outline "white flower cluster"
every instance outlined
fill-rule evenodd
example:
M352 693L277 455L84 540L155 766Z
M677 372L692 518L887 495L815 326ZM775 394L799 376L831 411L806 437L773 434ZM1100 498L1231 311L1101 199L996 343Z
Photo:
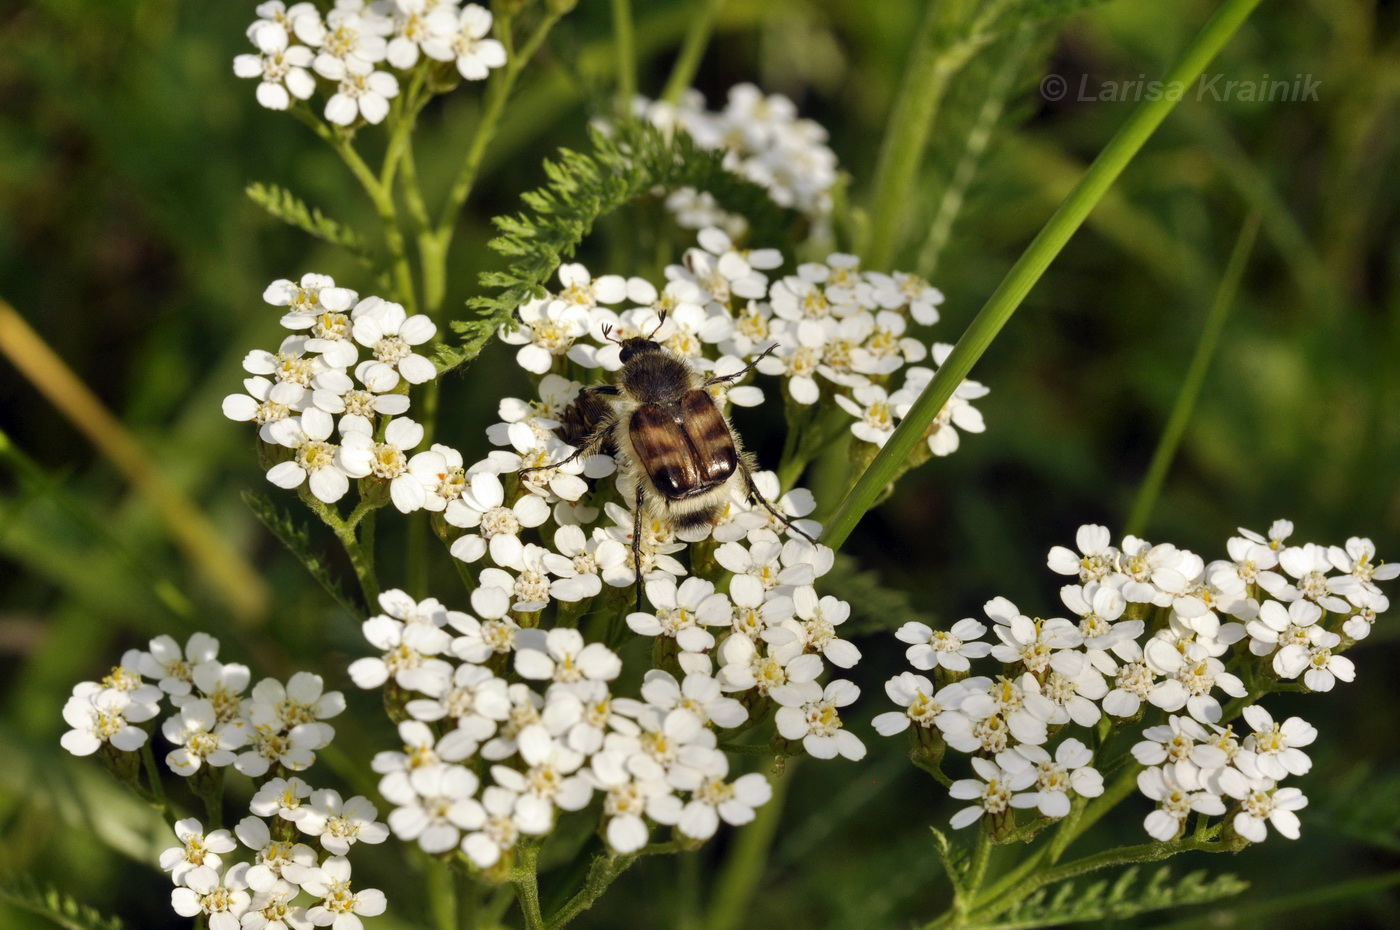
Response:
M389 101L400 94L399 79L382 65L407 73L426 60L453 64L465 80L480 80L507 62L503 43L488 37L492 27L492 13L472 2L461 7L456 0L337 0L326 15L311 2L295 2L289 7L281 0L269 0L256 6L256 18L245 34L258 51L236 56L233 70L238 77L260 79L256 96L262 106L279 111L314 96L319 76L326 84L325 120L346 127L361 119L370 124L380 123L389 114Z
M798 117L795 104L782 94L764 95L755 85L745 83L730 88L725 109L715 112L707 111L704 97L698 90L688 89L676 106L638 96L633 103L633 111L640 118L662 130L684 129L703 150L724 151L724 165L732 172L763 187L776 204L806 214L817 226L825 226L832 209L831 191L837 180L837 157L827 144L828 133L818 122ZM667 206L683 228L696 229L717 225L736 237L748 229L745 218L725 212L709 193L683 187L668 196Z
M689 842L706 841L722 822L744 824L772 793L760 772L733 776L718 733L738 734L773 706L780 734L818 758L862 758L865 746L843 726L837 710L859 694L849 681L818 684L827 662L846 668L857 663L859 652L835 634L850 608L832 597L818 598L810 585L832 564L830 551L798 539L782 543L772 531L756 528L748 545L728 542L716 551L718 562L736 573L728 596L697 576L677 584L667 573L645 585L653 612L633 612L625 620L634 634L659 638L654 655L678 673L653 667L641 681L640 700L613 694L623 664L615 652L572 627L533 628L550 593L543 566L565 557L539 547L540 571L527 568L515 579L502 569L484 569L471 599L472 613L448 610L434 598L418 602L399 590L380 597L383 613L364 622L365 636L381 654L354 662L350 676L363 688L392 685L409 695L399 729L403 751L379 753L372 766L382 775L380 791L395 807L387 822L396 835L436 854L458 848L479 868L491 868L508 857L521 838L549 834L561 813L583 810L598 794L606 842L619 855L638 851L648 842L653 825L669 826ZM559 535L576 531L577 555L590 559L577 526L564 526Z
M1278 520L1267 537L1244 529L1227 543L1228 558L1207 563L1195 553L1129 536L1116 548L1106 527L1087 525L1077 531L1077 551L1057 546L1049 554L1048 567L1077 581L1060 589L1067 616L1033 620L1000 596L984 607L998 643L981 642L989 625L968 617L943 632L912 622L896 631L915 670L934 671L938 686L926 676L905 671L888 682L886 692L903 710L879 715L873 723L886 736L914 727L914 742L935 762L947 749L970 754L978 777L952 783L952 796L977 802L953 816L955 828L1020 807L1037 808L1046 817L1063 817L1070 809L1067 793L1090 797L1102 792L1102 779L1090 765L1096 758L1079 738L1064 738L1051 758L1046 746L1070 724L1092 729L1107 714L1120 730L1138 722L1148 704L1170 714L1166 724L1147 728L1132 753L1143 767L1137 782L1144 795L1160 804L1144 824L1152 837L1167 841L1181 834L1190 811L1222 817L1233 802L1231 825L1237 835L1255 843L1265 837L1265 821L1290 839L1298 836L1297 810L1307 803L1299 789L1277 786L1286 775L1302 775L1311 764L1300 748L1314 741L1315 729L1296 717L1277 725L1257 703L1242 708L1253 733L1237 739L1216 694L1251 702L1278 681L1300 680L1308 691L1325 691L1355 676L1352 662L1338 653L1368 634L1376 616L1390 605L1375 583L1400 575L1400 566L1377 563L1371 540L1352 537L1345 546L1285 545L1293 524ZM972 660L990 657L1004 666L1000 678L968 677Z
M180 844L161 854L160 864L173 878L172 907L182 916L206 915L210 930L261 930L265 927L305 928L332 925L347 930L360 927L358 915L373 916L384 911L384 894L375 890L351 892L347 853L354 842L381 843L389 832L368 800L360 796L345 801L333 790L315 791L301 779L282 774L307 770L335 735L327 721L346 709L341 692L325 692L320 676L299 671L285 683L265 678L248 689L252 676L247 665L218 662L219 643L213 636L196 632L182 648L171 636L151 640L148 651L131 649L103 681L79 683L63 710L64 720L74 728L61 738L63 747L79 757L97 752L132 753L145 746L149 733L135 725L156 718L166 697L175 712L161 724L161 733L174 748L165 756L168 768L186 778L205 770L231 766L258 784L249 815L233 831L252 853L252 861L230 864L225 859L237 846L228 830L205 831L196 819L178 820L174 829ZM317 838L327 858L295 839L295 832ZM309 905L295 903L302 893L321 900Z
M315 926L332 926L339 930L361 930L361 917L377 916L386 910L386 896L377 889L352 890L351 866L345 854L355 842L377 844L388 838L389 828L375 820L376 808L361 796L344 801L335 790L314 791L299 778L268 780L250 802L254 813L240 821L232 832L222 829L206 832L199 820L188 818L175 822L175 833L180 845L166 849L159 858L162 869L171 873L176 886L171 894L172 908L183 917L204 916L210 930L306 930ZM227 864L224 858L238 848L234 836L250 851L253 860ZM296 837L296 831L317 839L326 857Z
M774 250L741 250L719 229L706 229L681 263L667 268L664 286L562 265L559 291L519 308L520 326L501 331L524 370L538 377L538 400L504 398L487 437L496 448L475 462L446 444L415 452L424 432L406 417L409 388L437 374L419 348L436 335L431 322L376 297L364 298L317 274L272 283L265 296L293 332L277 351L249 353L247 393L225 399L228 417L258 423L269 480L334 504L357 478L362 503L425 511L472 586L470 614L389 590L362 629L377 654L353 663L350 676L362 688L386 687L407 718L399 727L404 748L375 757L389 830L435 854L458 850L480 869L511 861L518 840L552 832L560 815L599 802L603 836L619 855L641 850L659 824L686 842L704 842L724 823L747 823L772 792L763 774L733 772L724 746L772 713L776 753L861 759L866 748L840 718L859 690L845 679L828 680L828 667L852 668L861 653L839 635L850 606L815 589L834 561L831 550L808 541L821 527L806 518L816 504L806 490L782 494L775 474L757 471L752 479L773 510L737 491L713 525L681 532L648 511L639 523L634 509L637 472L611 450L569 462L583 438L576 402L587 370L620 370L620 339L651 337L704 374L732 374L757 360L761 371L785 375L786 394L809 406L825 391L867 406L897 370L928 356L925 345L904 335L909 320L934 323L942 294L913 276L866 274L846 255L769 282L783 258ZM982 390L970 381L930 434L930 449L943 455L957 446L956 429L982 429L968 398ZM651 669L628 676L640 696L614 693L623 669L615 648L630 635L654 638ZM722 383L711 386L717 404L757 405L764 395L757 386ZM626 611L638 575L643 579L647 607ZM911 367L905 390L916 391L932 372ZM682 550L702 541L687 565Z
M324 721L341 713L346 705L340 692L324 692L320 676L298 672L284 685L273 678L259 681L246 696L252 673L244 664L218 662L218 641L205 633L194 634L183 649L168 635L151 640L148 651L129 649L103 681L78 683L63 710L64 719L73 729L62 736L61 745L76 756L90 755L106 745L125 753L145 746L148 732L134 725L157 717L162 699L167 696L174 713L161 724L161 733L174 747L165 759L170 769L180 776L191 776L203 766L230 766L255 779L276 767L291 771L302 771L315 761L315 752L330 744L335 729Z
M276 486L291 489L305 484L320 502L336 503L348 492L351 478L369 479L387 490L395 506L405 514L429 506L429 494L441 469L436 458L406 455L423 442L423 428L402 415L409 409L408 386L432 380L438 374L432 361L417 350L436 335L436 325L425 315L408 316L401 305L373 297L362 298L323 275L305 274L298 283L283 279L270 284L263 297L270 305L287 308L280 323L293 331L275 352L254 349L244 360L246 393L230 395L223 401L224 414L234 420L257 422L265 453L275 461L266 476ZM377 441L380 417L393 417ZM360 349L368 349L368 358L360 359Z

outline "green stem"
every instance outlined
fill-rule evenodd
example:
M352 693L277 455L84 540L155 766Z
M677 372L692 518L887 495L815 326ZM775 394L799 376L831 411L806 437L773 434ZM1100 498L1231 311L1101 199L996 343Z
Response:
M409 214L415 225L416 233L419 237L429 230L431 223L418 177L411 135L405 140L400 173L406 202ZM423 277L423 286L425 295L430 291L427 278L428 268L424 266L421 270Z
M435 927L439 930L457 930L457 905L454 873L450 864L445 860L433 858L427 864L427 885L429 909Z
M637 57L631 0L611 0L617 67L617 87L618 99L615 104L620 118L624 121L632 120L632 103L637 93Z
M755 820L735 835L732 848L720 871L705 922L706 930L733 930L747 924L753 899L765 875L767 859L783 813L785 798L797 760L789 760L785 770L773 779L773 794L768 803L758 810Z
M356 535L356 526L348 520L342 519L334 507L314 498L309 492L302 494L302 499L315 514L333 531L350 560L368 607L372 609L378 600L379 590L374 566L373 537L373 515L357 517L360 512L360 507L350 515L359 523L363 523L367 529L365 546Z
M416 123L417 115L431 97L431 92L424 92L425 79L432 63L425 60L420 62L411 77L406 92L395 99L400 105L397 113L393 115L392 127L381 168L379 184L387 192L392 192L396 173L405 154Z
M495 137L507 103L521 71L542 45L550 30L564 13L549 11L519 51L514 47L511 18L502 14L497 16L495 33L507 48L508 63L490 77L483 111L465 155L434 225L428 218L417 183L417 174L410 143L405 144L403 158L408 207L419 229L417 238L423 290L423 311L440 326L447 279L447 261L458 217L471 193L486 154ZM425 430L424 443L431 444L435 439L440 379L435 379L422 386L418 403L419 419ZM426 550L422 540L410 541L410 582L424 579L424 561L413 554Z
M641 850L632 854L617 856L602 854L595 857L591 865L583 888L576 894L547 921L546 930L557 930L591 907L607 888L641 856L672 853L680 851L681 845L675 841L648 845Z
M1044 866L1052 866L1075 839L1131 793L1136 784L1137 766L1130 766L1104 793L1087 805L1079 806L1056 828L1049 844L1043 846L1002 876L988 888L972 894L971 909L981 911L991 903L1014 893Z
M1260 226L1259 214L1251 214L1243 224L1207 316L1192 359L1169 417L1161 435L1146 475L1135 498L1125 531L1129 535L1139 535L1145 530L1198 399L1225 321L1234 302Z
M686 89L690 87L699 68L713 30L715 19L726 0L702 0L700 9L691 20L675 63L669 76L661 97L662 101L673 106L678 104Z
M202 800L205 810L206 816L205 827L211 832L222 827L222 804L225 782L225 769L206 766L197 772L192 784L193 792Z
M501 925L501 918L509 908L514 898L512 886L507 885L497 888L483 910L481 922L484 927L495 928Z
M993 901L1020 885L1027 876L1035 872L1043 863L1047 849L1043 847L1035 852L998 879L995 883L977 895L973 902L975 907L978 902Z
M841 546L920 441L929 426L1049 266L1095 206L1176 104L1175 95L1167 95L1141 103L1080 179L1073 190L1014 265L965 332L946 361L844 501L824 533L824 542L835 549ZM1164 86L1192 84L1261 0L1225 0L1165 77Z
M685 855L676 857L676 875L674 919L674 930L702 930L703 909L701 887L701 864L698 855Z
M169 806L164 793L160 771L155 759L151 745L151 739L148 737L141 750L143 767L149 782L149 795L148 802L168 820L170 815Z
M541 910L537 874L537 864L539 847L537 842L526 842L519 845L517 865L511 870L511 881L520 906L526 930L544 930L545 925Z
M990 834L984 829L979 829L977 839L962 891L958 896L961 906L959 910L965 913L970 907L985 879L992 846Z
M896 255L907 214L915 199L910 197L937 112L952 79L975 53L996 37L991 28L1005 3L994 0L968 33L964 31L964 20L971 6L966 0L929 3L913 44L896 100L887 124L876 168L869 239L863 254L864 263L871 269L889 271Z
M1047 849L1047 857L1050 864L1054 864L1074 841L1134 791L1141 766L1135 762L1127 765L1114 782L1099 796L1086 805L1078 816L1066 819L1056 831Z
M466 880L464 889L464 893L458 896L459 904L459 916L461 930L478 930L482 909L482 888L477 882Z
M942 252L950 238L953 226L965 202L966 196L996 127L1035 33L1035 27L1028 21L1020 26L1007 51L1004 59L989 86L975 122L965 141L963 152L947 186L943 192L928 235L920 252L917 267L923 276L932 277L936 271Z
M384 186L356 150L345 132L332 129L303 106L291 108L297 116L337 152L369 196L381 221L390 260L390 270L395 283L395 295L410 314L416 313L417 303L412 271L407 255L404 238L399 224L391 188Z
M420 253L424 268L425 286L424 306L436 323L445 293L445 265L457 218L472 190L487 150L496 133L507 102L521 71L541 46L550 30L563 14L550 10L518 52L508 40L511 26L507 17L499 17L496 32L508 46L507 66L496 71L490 78L483 111L470 145L442 207L435 229L419 236Z
M405 586L407 590L420 596L425 595L429 581L428 560L430 530L423 520L411 520L405 527Z

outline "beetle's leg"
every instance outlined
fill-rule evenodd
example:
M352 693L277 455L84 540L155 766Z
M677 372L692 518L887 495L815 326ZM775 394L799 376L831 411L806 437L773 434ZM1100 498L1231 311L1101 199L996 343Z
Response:
M634 530L632 540L632 551L634 560L636 601L635 608L637 612L641 611L642 592L643 588L641 560L642 513L644 502L643 487L639 476L637 483L634 517Z
M599 424L578 449L564 460L550 465L521 469L517 474L522 477L531 472L560 467L587 456L601 453L607 444L614 421L610 419ZM584 388L580 392L580 396L586 393L610 396L616 396L620 390L614 385L600 385L595 387Z
M760 361L772 353L778 348L778 344L774 343L757 356L752 362L733 374L712 377L703 382L706 387L735 381L743 377L753 370Z
M752 473L747 462L740 460L739 466L744 478L749 495L766 509L769 513L780 521L790 530L815 544L817 540L799 528L784 514L778 511L766 498L758 488L753 478Z

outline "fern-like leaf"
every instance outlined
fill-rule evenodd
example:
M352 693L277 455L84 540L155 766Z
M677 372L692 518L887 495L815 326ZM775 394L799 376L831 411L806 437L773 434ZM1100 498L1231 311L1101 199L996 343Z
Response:
M91 907L51 887L41 888L28 879L0 886L0 902L37 914L68 930L123 930L122 921L115 917L107 917Z
M961 892L964 886L963 881L967 873L969 862L968 850L964 847L952 845L946 834L936 828L930 827L937 855L951 884Z
M346 594L323 558L311 549L309 535L305 528L293 521L291 517L263 495L245 491L241 496L260 521L301 563L308 572L346 612L354 616L361 616L364 612L362 607Z
M561 151L557 157L544 163L547 184L521 195L526 211L493 220L501 234L489 246L512 260L505 270L482 274L481 284L499 292L468 301L479 318L452 322L462 341L459 346L439 349L437 364L442 371L473 359L498 326L512 324L516 310L526 301L544 295L545 285L563 261L569 260L600 218L659 188L667 191L689 186L709 192L725 209L748 218L756 242L775 242L784 229L801 220L796 214L774 206L765 189L730 172L723 164L723 153L702 150L683 132L668 136L651 126L620 127L610 136L593 131L591 152Z
M1222 875L1209 880L1204 870L1189 873L1172 882L1170 867L1162 867L1143 885L1137 886L1138 868L1132 866L1114 880L1097 881L1081 889L1072 881L1040 890L1023 900L994 923L983 925L986 930L1025 930L1076 923L1120 919L1152 911L1208 903L1239 894L1249 887L1249 883L1233 875Z
M861 571L856 560L844 554L837 554L831 570L820 579L823 590L850 604L852 616L842 627L843 636L863 635L894 630L908 622L920 622L936 629L939 625L937 618L916 608L907 592L889 587L881 581L878 572L871 570Z
M286 189L274 184L266 185L254 182L245 189L246 196L269 214L315 237L344 248L367 266L372 267L373 263L361 237L353 230L324 215L319 208L310 207L301 199Z

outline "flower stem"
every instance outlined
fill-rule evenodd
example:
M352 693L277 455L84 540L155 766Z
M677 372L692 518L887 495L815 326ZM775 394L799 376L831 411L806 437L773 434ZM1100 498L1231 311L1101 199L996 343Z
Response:
M753 899L765 875L767 859L783 813L786 794L796 767L796 760L789 760L782 773L773 778L773 792L770 801L758 810L755 820L735 835L732 849L720 871L705 921L706 930L734 930L747 924Z
M537 842L524 842L518 848L518 858L516 866L511 870L511 879L521 910L526 930L544 930L545 925L541 910L537 874L537 865L539 846Z
M415 225L416 234L420 235L429 229L431 224L418 177L411 134L405 139L400 172L401 181L409 214ZM420 270L423 277L423 286L425 295L430 289L427 279L428 269L425 264Z
M396 173L406 153L418 114L431 96L424 88L429 62L421 61L413 73L407 91L396 100L400 105L394 119L379 176L379 185L385 192L392 192Z
M323 502L308 493L303 493L301 497L311 510L333 531L350 560L368 607L372 609L378 598L379 590L374 565L373 538L373 514L356 518L359 508L352 515L356 522L364 525L366 529L363 539L357 537L355 524L342 518L334 507Z
M726 0L701 0L699 11L692 17L676 61L669 76L661 97L662 101L673 106L679 103L684 91L690 87L698 70L713 30L715 19Z
M632 120L632 102L637 93L637 70L638 66L631 0L611 0L612 13L617 63L617 90L618 98L615 104L619 117L624 121Z
M1240 231L1199 337L1193 357L1144 479L1138 490L1125 530L1128 535L1140 535L1144 532L1199 396L1225 321L1236 298L1241 280L1256 238L1260 223L1258 214L1251 214L1245 221Z
M425 271L425 286L424 305L428 314L437 322L445 292L445 265L457 218L472 190L485 155L496 133L507 102L521 71L541 46L550 30L563 14L550 11L518 51L513 48L513 43L506 43L509 55L506 66L490 76L485 105L471 143L444 202L434 229L419 236L420 253ZM508 35L511 25L507 18L499 17L497 35ZM430 275L428 265L435 267Z
M153 754L149 737L141 748L143 766L149 783L149 793L148 802L168 821L170 816L169 806L165 796L160 772Z
M460 924L461 930L478 930L483 909L482 894L482 888L478 883L468 879L464 881L463 894L458 896L459 904ZM454 873L453 878L457 879Z
M1141 769L1140 765L1134 762L1127 765L1114 782L1099 796L1086 805L1079 814L1064 821L1053 836L1047 852L1049 863L1053 865L1070 845L1076 839L1133 792L1137 784L1137 776Z
M215 768L206 765L196 772L197 777L190 779L193 791L203 802L206 815L206 823L210 831L216 830L222 827L222 806L225 782L225 769Z
M946 188L942 192L937 210L918 258L917 268L924 277L932 277L936 271L941 255L950 237L953 226L965 202L967 191L972 182L1001 115L1035 33L1035 27L1027 21L1019 27L989 87L975 122L966 139L963 152Z
M992 846L991 837L986 829L979 829L971 860L961 891L958 896L960 904L959 910L965 913L970 907L985 879Z
M392 190L384 185L353 146L350 135L343 130L331 128L305 106L295 106L289 110L335 151L360 183L373 204L380 219L390 262L390 271L394 282L395 296L410 314L416 313L417 304L412 272L398 220Z
M606 854L596 856L591 865L583 888L568 901L560 910L550 917L545 926L546 930L557 930L591 907L607 888L641 856L676 852L681 849L677 842L649 844L641 850L632 854L615 856Z
M864 264L875 270L888 271L894 261L908 211L915 198L910 198L934 121L950 82L974 54L996 37L991 28L1005 3L993 0L967 33L964 21L972 5L965 0L929 3L914 40L906 69L900 83L901 90L890 113L879 156L868 241L863 252Z
M434 926L439 930L457 930L457 901L454 872L450 863L442 859L432 858L427 864L427 887L430 911Z
M1078 181L1074 189L1019 258L969 326L945 362L844 501L827 528L823 542L838 549L901 467L935 418L1074 233L1176 104L1175 95L1165 95L1141 103ZM1261 0L1225 0L1164 78L1164 87L1175 81L1186 87L1196 79Z

